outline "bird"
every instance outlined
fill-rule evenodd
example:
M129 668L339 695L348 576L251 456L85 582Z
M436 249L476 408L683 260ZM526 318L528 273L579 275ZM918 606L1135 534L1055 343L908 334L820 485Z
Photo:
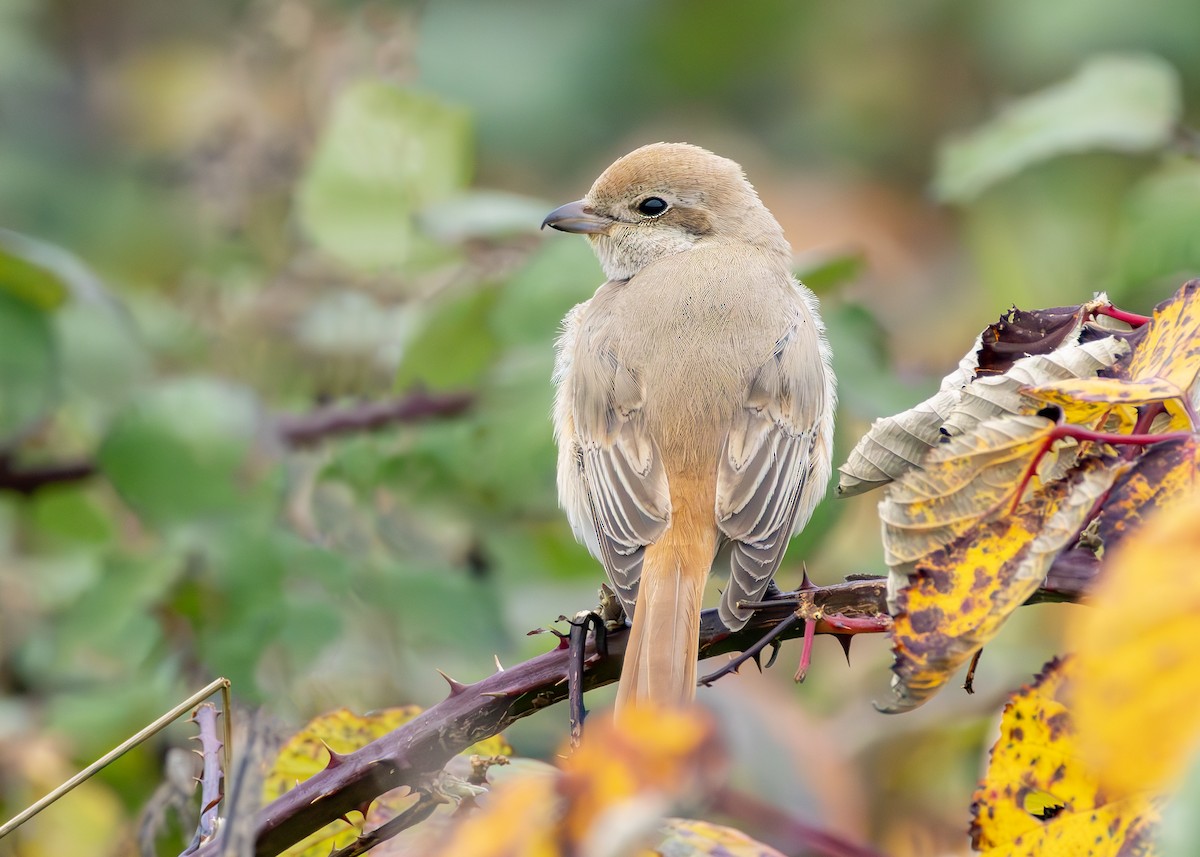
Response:
M806 525L829 484L836 394L830 351L816 296L793 276L791 246L738 163L688 143L654 143L625 154L603 171L582 199L560 206L546 216L541 227L587 236L607 279L590 298L567 313L556 345L553 413L559 498L576 538L600 561L631 623L618 687L615 714L646 706L686 706L695 698L700 618L707 578L714 568L729 575L719 606L719 618L731 631L743 628L753 611L741 605L763 597L791 538Z

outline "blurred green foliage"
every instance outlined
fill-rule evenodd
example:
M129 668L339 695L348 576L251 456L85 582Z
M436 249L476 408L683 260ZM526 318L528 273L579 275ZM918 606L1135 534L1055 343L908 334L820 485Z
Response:
M47 755L67 774L215 675L230 675L238 698L295 718L321 709L435 701L442 691L434 666L467 680L546 647L523 632L591 604L600 574L556 510L549 374L559 319L601 281L585 241L536 233L543 212L578 196L613 157L653 139L687 139L741 160L799 252L797 268L822 295L842 389L839 449L874 417L912 404L949 370L981 326L1008 307L1077 303L1099 288L1143 312L1200 269L1200 167L1175 123L1195 124L1200 96L1200 5L1182 0L1145 7L1120 1L841 3L610 2L604 4L259 0L194 4L0 0L0 453L13 469L86 459L99 464L96 478L0 498L0 810L7 815L48 787ZM869 715L869 700L887 681L885 644L868 640L849 674L826 649L802 691L779 691L784 671L709 694L747 758L738 775L793 809L871 836L896 856L960 846L971 779L994 700L940 700L902 722ZM272 414L402 394L416 386L475 394L466 415L288 450ZM802 559L818 581L881 568L873 500L827 503L788 554L782 583L796 583ZM986 661L995 693L1022 682L1053 643L1037 618ZM132 817L159 777L152 747L104 775ZM521 753L550 752L563 728L551 713L518 731ZM81 833L75 854L119 853ZM836 784L807 774L825 764L843 772ZM946 777L932 782L926 758L945 759ZM796 765L770 771L784 747ZM42 830L72 815L55 807Z

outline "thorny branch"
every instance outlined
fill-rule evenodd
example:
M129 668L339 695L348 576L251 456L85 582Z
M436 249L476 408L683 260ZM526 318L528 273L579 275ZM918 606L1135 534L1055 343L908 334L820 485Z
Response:
M333 757L327 768L267 805L257 816L257 857L272 857L323 826L352 811L361 811L383 793L402 786L415 788L471 744L498 733L518 720L567 698L570 653L565 641L553 650L469 685L448 678L450 695L403 726L355 752ZM844 621L886 616L886 586L883 578L868 578L783 594L778 602L758 608L744 629L732 633L721 624L716 610L706 610L702 616L700 658L746 650L798 610L808 616L821 616L813 622L815 633L845 636L866 632L867 622ZM1081 600L1096 572L1095 562L1068 551L1062 569L1056 562L1042 588L1028 602ZM607 657L598 657L590 640L587 646L582 684L586 691L616 681L628 635L623 628L607 634ZM807 621L795 622L779 639L788 639L803 635ZM220 837L195 853L209 857L219 853ZM885 631L886 623L878 622L874 630Z
M289 447L309 446L327 438L375 430L388 425L455 416L465 411L472 404L473 396L465 392L438 394L417 390L401 397L378 402L365 402L352 405L322 406L306 413L275 415L273 424L282 442ZM10 454L0 453L0 490L30 496L47 486L88 480L96 475L99 468L94 460L83 458L71 461L25 466L17 465Z

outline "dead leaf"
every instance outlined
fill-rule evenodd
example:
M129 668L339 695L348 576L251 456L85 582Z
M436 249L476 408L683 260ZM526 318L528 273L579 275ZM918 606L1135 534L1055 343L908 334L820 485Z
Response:
M1109 305L1105 295L1099 294L1090 302L1077 306L1031 311L1013 309L983 331L952 373L943 379L936 394L908 411L876 420L842 465L838 493L846 497L877 488L921 466L926 455L946 436L965 434L981 421L1006 415L1030 414L1040 406L1020 391L1026 386L1094 375L1128 352L1129 346L1115 335L1106 318L1089 321L1099 307Z
M971 830L972 846L990 857L1043 857L1047 855L1088 855L1092 857L1126 857L1153 854L1153 828L1158 816L1153 801L1143 795L1115 795L1104 791L1099 780L1080 758L1074 719L1068 705L1071 683L1077 672L1073 660L1051 661L1032 685L1025 686L1011 698L1002 715L999 738L993 747L987 772L974 797Z

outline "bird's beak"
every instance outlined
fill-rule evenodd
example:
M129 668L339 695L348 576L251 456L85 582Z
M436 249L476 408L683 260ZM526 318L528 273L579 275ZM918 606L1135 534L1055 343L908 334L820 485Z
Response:
M549 226L557 230L570 233L590 234L601 234L607 232L614 221L609 218L596 214L587 208L583 199L560 206L546 216L542 224L542 228Z

